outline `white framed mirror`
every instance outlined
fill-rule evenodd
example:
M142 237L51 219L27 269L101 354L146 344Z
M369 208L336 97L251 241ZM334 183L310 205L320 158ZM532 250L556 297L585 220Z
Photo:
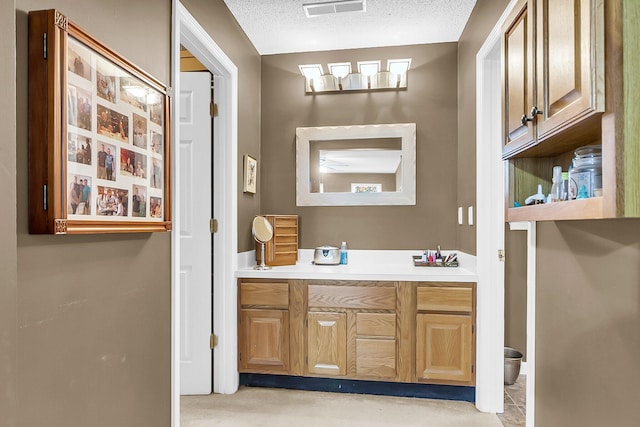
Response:
M416 123L411 123L389 124L313 127L297 127L296 132L296 206L355 206L378 205L416 205Z

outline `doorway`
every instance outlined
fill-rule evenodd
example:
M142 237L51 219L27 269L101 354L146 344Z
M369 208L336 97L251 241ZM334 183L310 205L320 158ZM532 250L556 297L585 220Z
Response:
M481 360L478 360L477 395L477 408L489 412L504 412L503 364L505 296L504 277L504 263L498 260L498 250L505 248L504 183L504 165L502 159L502 142L501 45L502 26L519 0L511 0L479 51L476 60L476 107L477 205L478 226L477 241L478 307L486 306L481 299L504 302L494 307L493 313L487 313L478 319L478 337L480 341L481 322L489 323L494 336L482 338L482 343L491 347L477 353L487 355L485 363L491 367L483 373L493 372L493 378L481 378ZM527 230L527 341L526 426L534 426L535 379L535 222L510 224L512 230Z
M172 0L172 60L173 144L172 175L173 199L172 268L172 426L180 426L180 367L181 317L180 270L182 251L180 240L182 221L180 209L181 193L180 128L175 125L180 109L180 60L180 44L186 48L212 73L216 89L218 111L214 120L212 141L213 165L213 216L218 222L217 232L212 235L213 256L212 263L213 299L213 333L218 337L217 344L213 351L213 393L234 393L238 387L238 374L235 362L237 357L237 340L236 307L237 293L234 274L237 267L237 141L238 71L235 65L182 4L177 0ZM199 172L194 170L194 177Z

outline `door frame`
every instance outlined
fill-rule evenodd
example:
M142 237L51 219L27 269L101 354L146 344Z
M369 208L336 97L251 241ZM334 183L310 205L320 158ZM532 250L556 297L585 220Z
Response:
M237 355L237 333L236 314L237 289L235 285L235 271L237 267L237 179L238 107L238 70L236 66L182 4L179 0L172 0L172 39L171 54L173 139L172 180L173 230L171 240L171 260L172 266L171 289L171 327L172 331L171 350L171 386L172 426L180 426L180 368L180 241L180 173L179 128L178 123L180 107L180 44L184 45L214 76L216 99L219 114L214 118L213 133L213 216L219 223L218 231L213 235L213 333L218 336L218 343L213 352L213 392L218 393L232 393L237 390L239 381L236 363Z
M477 235L478 313L478 343L476 389L476 407L483 412L504 412L504 406L504 289L504 267L495 262L497 255L496 250L505 248L505 217L504 202L506 169L501 158L501 144L496 143L502 139L501 121L502 117L500 48L502 39L502 27L519 0L511 0L478 52L476 58L476 174L478 230ZM511 230L528 230L527 255L527 347L526 426L534 426L535 389L535 222L512 224ZM501 274L497 268L503 269Z

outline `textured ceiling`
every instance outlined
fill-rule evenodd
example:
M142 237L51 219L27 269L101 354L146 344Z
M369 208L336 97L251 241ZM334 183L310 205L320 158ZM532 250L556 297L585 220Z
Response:
M257 50L262 55L284 53L376 47L432 43L458 41L477 0L366 0L366 12L353 12L306 18L302 5L309 3L323 3L327 0L224 0L227 5Z

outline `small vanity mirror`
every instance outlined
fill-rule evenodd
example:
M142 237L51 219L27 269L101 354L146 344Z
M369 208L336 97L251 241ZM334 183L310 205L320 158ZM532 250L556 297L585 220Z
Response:
M297 159L296 163L297 183L297 206L410 205L415 205L415 164L416 130L415 123L402 124L364 125L297 128Z
M266 270L272 268L265 264L265 243L269 242L273 237L273 228L270 222L265 217L261 216L256 216L252 222L252 233L255 241L260 243L261 249L261 261L259 265L256 265L255 269L262 270Z

